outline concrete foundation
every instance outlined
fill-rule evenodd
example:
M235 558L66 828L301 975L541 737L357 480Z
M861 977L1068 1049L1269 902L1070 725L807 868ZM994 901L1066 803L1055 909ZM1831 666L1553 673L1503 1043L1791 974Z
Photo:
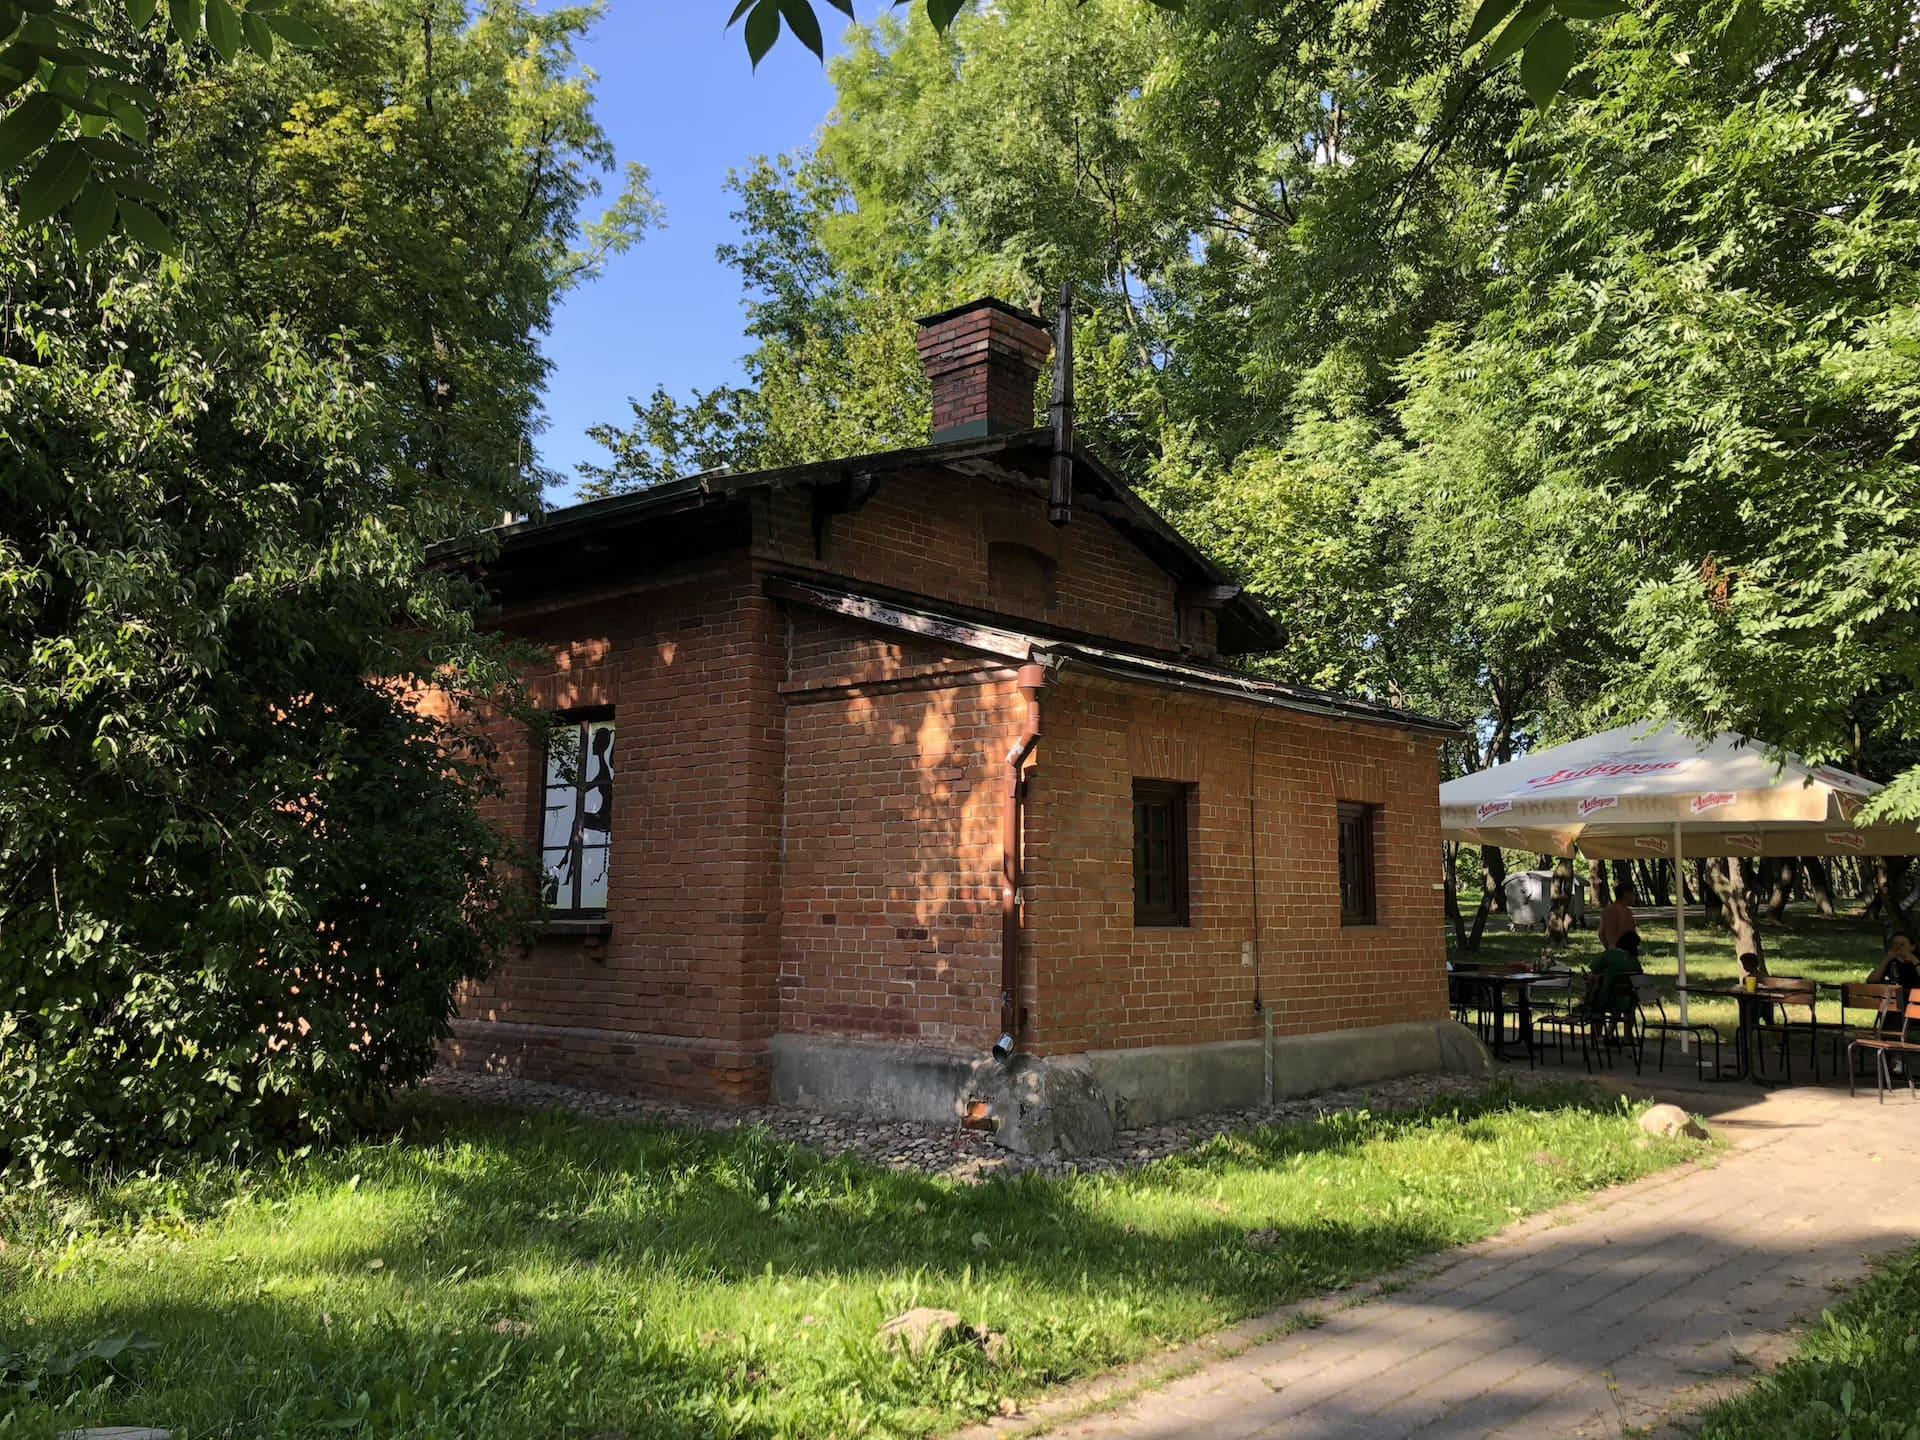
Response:
M933 1124L958 1124L969 1111L985 1108L1003 1145L1027 1153L1087 1154L1110 1146L1116 1131L1219 1109L1255 1105L1264 1097L1264 1041L1147 1047L1051 1057L1020 1056L1007 1065L982 1055L835 1038L783 1035L772 1041L772 1091L776 1102L810 1108L850 1111ZM1274 1097L1291 1098L1422 1072L1486 1073L1492 1062L1473 1033L1449 1019L1277 1038L1273 1046Z

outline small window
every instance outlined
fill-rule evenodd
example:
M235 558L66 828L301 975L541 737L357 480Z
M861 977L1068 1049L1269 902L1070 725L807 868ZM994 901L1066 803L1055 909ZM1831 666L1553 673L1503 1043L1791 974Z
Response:
M1133 830L1134 922L1136 926L1183 926L1189 924L1187 847L1189 786L1159 781L1135 781L1133 785Z
M1378 918L1376 883L1375 842L1377 806L1343 802L1338 807L1339 878L1342 925L1367 925L1376 923Z
M607 904L613 789L614 721L605 713L589 717L571 716L561 719L550 733L545 779L542 822L543 902L549 914L561 916L596 916L604 913Z

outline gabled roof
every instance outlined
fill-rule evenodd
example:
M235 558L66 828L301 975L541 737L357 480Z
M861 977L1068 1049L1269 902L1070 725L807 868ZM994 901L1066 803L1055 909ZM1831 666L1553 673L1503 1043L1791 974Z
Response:
M865 623L1019 663L1041 663L1055 669L1069 667L1169 688L1199 692L1313 715L1376 724L1452 738L1465 733L1462 726L1418 713L1242 674L1229 669L1111 645L1097 645L1035 629L991 624L795 578L770 576L764 583L769 596Z
M935 469L976 477L1045 497L1053 431L1042 428L753 472L713 472L672 481L640 491L561 508L434 547L429 558L440 563L478 563L491 570L555 546L587 539L610 541L610 533L719 505L756 490L840 485L854 479ZM1221 650L1232 655L1278 650L1285 640L1281 627L1224 569L1192 544L1091 452L1075 446L1075 507L1099 515L1181 583L1214 588L1226 596L1218 609Z

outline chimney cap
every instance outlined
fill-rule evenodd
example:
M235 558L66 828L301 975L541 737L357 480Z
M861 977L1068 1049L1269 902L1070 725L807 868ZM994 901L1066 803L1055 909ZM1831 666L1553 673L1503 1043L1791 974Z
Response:
M1042 330L1048 330L1047 322L1032 312L1009 304L994 297L988 296L969 301L932 314L920 317L916 323L923 328L982 309L995 310Z

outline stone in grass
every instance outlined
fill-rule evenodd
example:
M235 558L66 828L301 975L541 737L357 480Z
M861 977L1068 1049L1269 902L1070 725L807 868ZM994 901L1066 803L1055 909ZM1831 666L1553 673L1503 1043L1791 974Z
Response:
M933 1353L949 1343L968 1343L978 1345L991 1363L998 1363L1005 1353L1006 1339L1000 1333L967 1325L954 1311L930 1307L915 1307L888 1320L875 1332L874 1340L883 1348L899 1349L917 1358Z
M59 1440L170 1440L172 1432L164 1429L136 1426L114 1426L70 1430L62 1433Z
M1684 1136L1701 1141L1707 1138L1707 1131L1681 1107L1668 1103L1653 1105L1639 1118L1639 1127L1645 1134L1662 1137Z

